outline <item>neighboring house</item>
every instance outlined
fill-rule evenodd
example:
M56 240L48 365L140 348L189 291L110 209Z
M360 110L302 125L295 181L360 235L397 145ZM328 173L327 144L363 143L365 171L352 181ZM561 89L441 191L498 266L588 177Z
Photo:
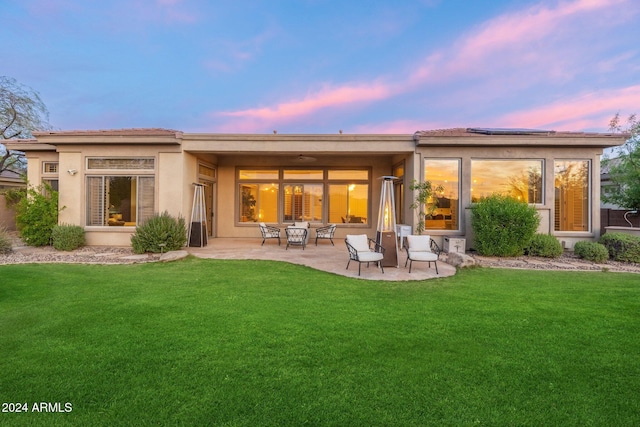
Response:
M25 182L23 176L16 172L11 170L4 170L0 172L0 193L4 190L18 188L25 186Z
M0 171L0 229L4 229L10 231L16 230L15 215L14 209L8 206L6 200L4 193L7 190L25 187L25 182L23 177L19 173L9 170Z
M318 135L248 134L202 134L160 129L125 129L121 130L36 132L34 140L10 141L7 146L27 153L29 182L36 183L46 180L58 184L60 205L65 207L60 213L59 222L84 226L89 245L128 245L137 225L157 211L191 219L195 183L204 184L210 237L259 237L257 222L263 222L282 227L295 221L309 221L314 227L332 223L338 224L337 237L357 233L375 236L382 176L395 175L396 222L416 226L416 213L410 209L414 193L409 189L412 180L428 180L443 187L435 214L425 220L426 232L441 243L444 235L468 238L467 248L472 248L471 208L478 199L495 192L508 193L536 207L542 220L538 231L553 234L570 249L577 240L596 239L600 233L600 156L604 148L620 145L626 140L622 135L560 132L519 129L454 129L417 132L411 135L322 134Z

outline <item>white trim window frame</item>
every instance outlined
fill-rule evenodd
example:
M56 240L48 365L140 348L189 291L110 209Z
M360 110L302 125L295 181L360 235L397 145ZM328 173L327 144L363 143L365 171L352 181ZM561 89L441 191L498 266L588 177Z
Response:
M124 226L135 227L153 216L156 211L155 178L155 158L151 157L136 158L126 157L88 157L86 160L87 172L85 180L85 226L92 227Z
M568 158L554 159L553 169L554 175L554 203L553 226L555 235L567 234L592 233L593 200L592 187L592 159ZM587 166L585 170L572 171L568 163L576 164L581 163ZM579 191L587 197L582 199L580 204L574 203L579 200ZM582 186L575 180L582 177Z

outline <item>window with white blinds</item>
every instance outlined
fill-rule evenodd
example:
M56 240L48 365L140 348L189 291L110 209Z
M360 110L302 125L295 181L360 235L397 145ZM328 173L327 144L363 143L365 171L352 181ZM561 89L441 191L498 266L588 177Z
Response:
M153 215L155 210L155 178L151 176L87 176L86 204L87 208L86 217L86 226L137 226Z

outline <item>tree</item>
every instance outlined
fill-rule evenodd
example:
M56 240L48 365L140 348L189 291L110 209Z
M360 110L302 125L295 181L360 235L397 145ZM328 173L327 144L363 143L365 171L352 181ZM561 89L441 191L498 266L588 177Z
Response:
M629 116L624 124L618 112L610 122L610 131L621 133L626 133L630 136L625 143L619 148L614 157L604 159L602 163L603 170L608 171L610 179L612 185L608 186L603 190L602 199L606 202L614 204L629 210L640 210L640 121L635 114Z
M52 128L48 122L49 113L39 94L29 87L22 85L12 78L0 76L0 140L30 138L32 137L32 131L45 130ZM0 173L5 170L23 171L25 167L24 153L8 149L4 144L0 143Z

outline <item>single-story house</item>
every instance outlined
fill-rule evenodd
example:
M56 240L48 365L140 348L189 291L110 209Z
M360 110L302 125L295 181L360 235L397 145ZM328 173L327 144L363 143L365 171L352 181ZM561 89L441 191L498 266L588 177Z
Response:
M12 170L2 170L0 173L0 192L4 191L4 190L20 188L26 186L22 175L19 173Z
M360 232L375 237L383 176L393 176L397 223L415 227L419 217L410 207L414 197L411 182L428 180L443 189L436 194L437 210L425 222L426 232L441 244L444 236L467 239L467 248L473 248L471 206L483 197L496 192L507 193L536 207L541 217L539 232L554 234L568 249L578 240L598 238L600 233L600 156L605 148L624 144L625 136L616 134L561 132L526 129L463 128L417 132L403 135L343 134L231 134L190 133L163 129L139 129L35 132L32 140L6 141L10 149L26 152L29 183L49 182L58 188L61 210L58 222L84 226L88 245L129 245L136 226L155 213L164 212L190 220L194 203L194 184L203 184L209 237L259 237L257 222L282 227L297 221L309 221L312 228L337 223L336 238Z

